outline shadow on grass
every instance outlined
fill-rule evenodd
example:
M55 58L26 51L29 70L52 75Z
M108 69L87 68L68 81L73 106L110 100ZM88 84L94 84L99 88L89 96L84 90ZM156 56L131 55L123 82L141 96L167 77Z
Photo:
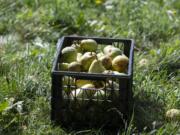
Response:
M106 123L102 123L102 126L96 127L98 126L85 126L82 124L88 124L86 123L91 122L92 119L97 119L92 116L93 117L87 120L86 118L83 122L84 123L79 122L79 123L74 123L75 126L71 126L69 125L73 125L73 119L72 122L70 117L70 121L66 123L66 126L62 126L64 130L68 133L80 135L86 135L90 134L99 135L117 135L119 131L119 134L124 134L129 135L134 133L145 132L149 132L161 126L162 126L164 118L164 105L163 98L159 99L158 99L156 94L148 92L142 91L140 92L134 96L134 109L133 117L129 115L129 122L126 121L121 114L121 112L116 111L109 115L108 120L112 120L121 119L121 122L119 121L112 124L119 125L115 128L107 127L103 127ZM99 112L96 116L98 116L99 120L104 117L103 112ZM83 115L91 115L88 110L89 113L87 114L84 113ZM69 116L73 114L68 115L65 111L65 114ZM78 117L81 116L81 115L78 115ZM84 111L87 112L87 110ZM79 125L80 124L80 126L76 126Z
M134 98L134 127L136 127L138 132L144 131L146 132L150 131L154 129L156 129L161 126L162 126L164 118L164 106L165 106L163 102L163 97L159 99L157 97L156 93L141 91L143 92L138 93Z
M67 110L67 107L64 112L63 114L62 112L62 117L58 120L62 122L63 123L56 123L61 125L67 133L69 133L79 135L89 134L98 135L117 135L119 129L123 129L125 127L124 123L126 122L124 119L123 115L116 107L108 109L104 106L107 106L107 104L100 105L94 105L96 104L89 106L87 106L84 108L73 109L73 111Z

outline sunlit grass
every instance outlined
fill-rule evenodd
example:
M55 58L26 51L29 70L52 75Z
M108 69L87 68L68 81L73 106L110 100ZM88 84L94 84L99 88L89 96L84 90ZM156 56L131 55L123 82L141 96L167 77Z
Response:
M180 85L179 81L180 65L179 60L180 42L179 38L180 28L179 24L180 18L179 13L178 0L170 1L166 0L160 1L153 0L149 2L138 0L131 1L117 0L100 1L97 5L97 1L89 2L88 0L78 1L69 1L55 0L51 1L47 0L23 0L25 1L18 0L15 2L11 0L6 1L0 0L0 80L0 134L61 134L66 134L67 130L59 127L54 127L50 120L50 112L51 82L50 73L56 47L56 42L58 38L64 35L69 35L74 34L78 35L112 37L116 37L135 38L136 45L133 89L134 93L134 115L130 124L126 131L123 129L119 130L120 134L129 134L141 132L143 134L176 134L180 133L180 126L178 122L167 121L165 117L165 113L168 109L180 107ZM74 134L103 134L99 129L88 129L83 131L68 131ZM145 58L148 62L143 65L139 64L139 61Z

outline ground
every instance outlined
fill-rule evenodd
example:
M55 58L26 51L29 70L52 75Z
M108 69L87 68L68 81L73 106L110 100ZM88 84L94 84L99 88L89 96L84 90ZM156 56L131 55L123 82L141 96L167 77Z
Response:
M135 49L134 74L133 87L135 107L134 108L134 114L130 124L126 129L122 129L120 134L136 134L140 133L145 135L158 134L156 135L173 134L180 134L180 126L178 121L170 121L165 118L165 113L168 109L175 108L180 109L180 80L179 76L180 70L180 38L180 0L153 0L149 1L143 0L89 0L75 1L71 0L67 1L63 0L7 0L0 0L0 94L0 135L6 135L33 134L37 135L48 134L97 134L104 134L99 130L89 129L82 131L69 131L59 127L54 127L51 123L50 116L51 79L50 74L53 60L56 49L56 43L59 37L67 35L76 35L121 38L129 38L134 39L136 44Z

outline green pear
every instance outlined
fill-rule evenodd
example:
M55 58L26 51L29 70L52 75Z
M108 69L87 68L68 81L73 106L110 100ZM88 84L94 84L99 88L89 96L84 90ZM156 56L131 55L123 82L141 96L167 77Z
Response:
M68 68L69 64L67 63L59 63L58 68L58 70L64 71L68 71Z
M98 46L96 41L92 39L83 39L85 40L81 40L80 44L81 48L84 52L96 52Z
M111 59L115 58L117 56L122 54L122 52L119 48L109 45L107 46L103 49L104 54L110 57L111 57Z
M127 72L129 59L128 58L127 56L123 55L119 55L115 57L112 62L112 66L115 71L122 72Z
M81 53L82 52L82 48L81 48L80 44L74 43L70 46L76 49L77 51L77 52Z
M86 52L86 54L85 52L81 58L80 57L80 62L82 66L82 70L84 71L88 71L89 68L92 62L96 57L96 53L92 52Z
M98 59L103 56L104 56L103 52L99 52L97 55L97 57Z
M102 64L100 60L96 59L91 63L91 64L89 68L89 71L87 72L92 73L102 73L106 70Z
M79 62L73 61L75 62L71 62L68 66L68 71L81 72L81 64Z
M101 61L103 65L106 69L110 69L112 65L112 61L111 57L107 56L103 55L105 56L102 56L98 59Z
M118 48L114 48L116 47L112 48L108 56L110 56L112 59L116 57L117 56L122 54L122 51Z
M72 91L71 93L72 97L83 98L90 98L94 95L95 91L96 90L92 90L96 87L92 84L86 84L82 86L82 87Z
M108 54L110 49L114 47L115 46L109 45L108 45L104 47L103 52L104 54Z
M77 55L77 50L73 47L70 46L63 48L61 53L62 55L62 59L61 57L62 62L66 63L70 63L71 62L76 61Z

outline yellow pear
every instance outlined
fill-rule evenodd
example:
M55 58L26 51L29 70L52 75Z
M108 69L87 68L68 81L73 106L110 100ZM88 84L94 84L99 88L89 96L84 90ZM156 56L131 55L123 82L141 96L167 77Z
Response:
M92 81L91 80L87 80L79 79L77 80L76 81L76 86L79 88L86 84L92 84Z
M103 81L99 81L95 80L97 81L92 81L96 88L99 89L104 89L105 87L105 82Z
M115 57L112 62L112 66L115 71L122 72L127 72L129 60L127 56L123 55L119 55Z
M105 56L101 56L99 59L102 63L102 64L106 69L110 69L112 65L112 61L111 57L107 56L103 55Z
M82 87L72 91L71 93L72 97L81 98L90 98L94 95L95 91L94 89L91 89L96 87L92 84L86 84L82 86Z

